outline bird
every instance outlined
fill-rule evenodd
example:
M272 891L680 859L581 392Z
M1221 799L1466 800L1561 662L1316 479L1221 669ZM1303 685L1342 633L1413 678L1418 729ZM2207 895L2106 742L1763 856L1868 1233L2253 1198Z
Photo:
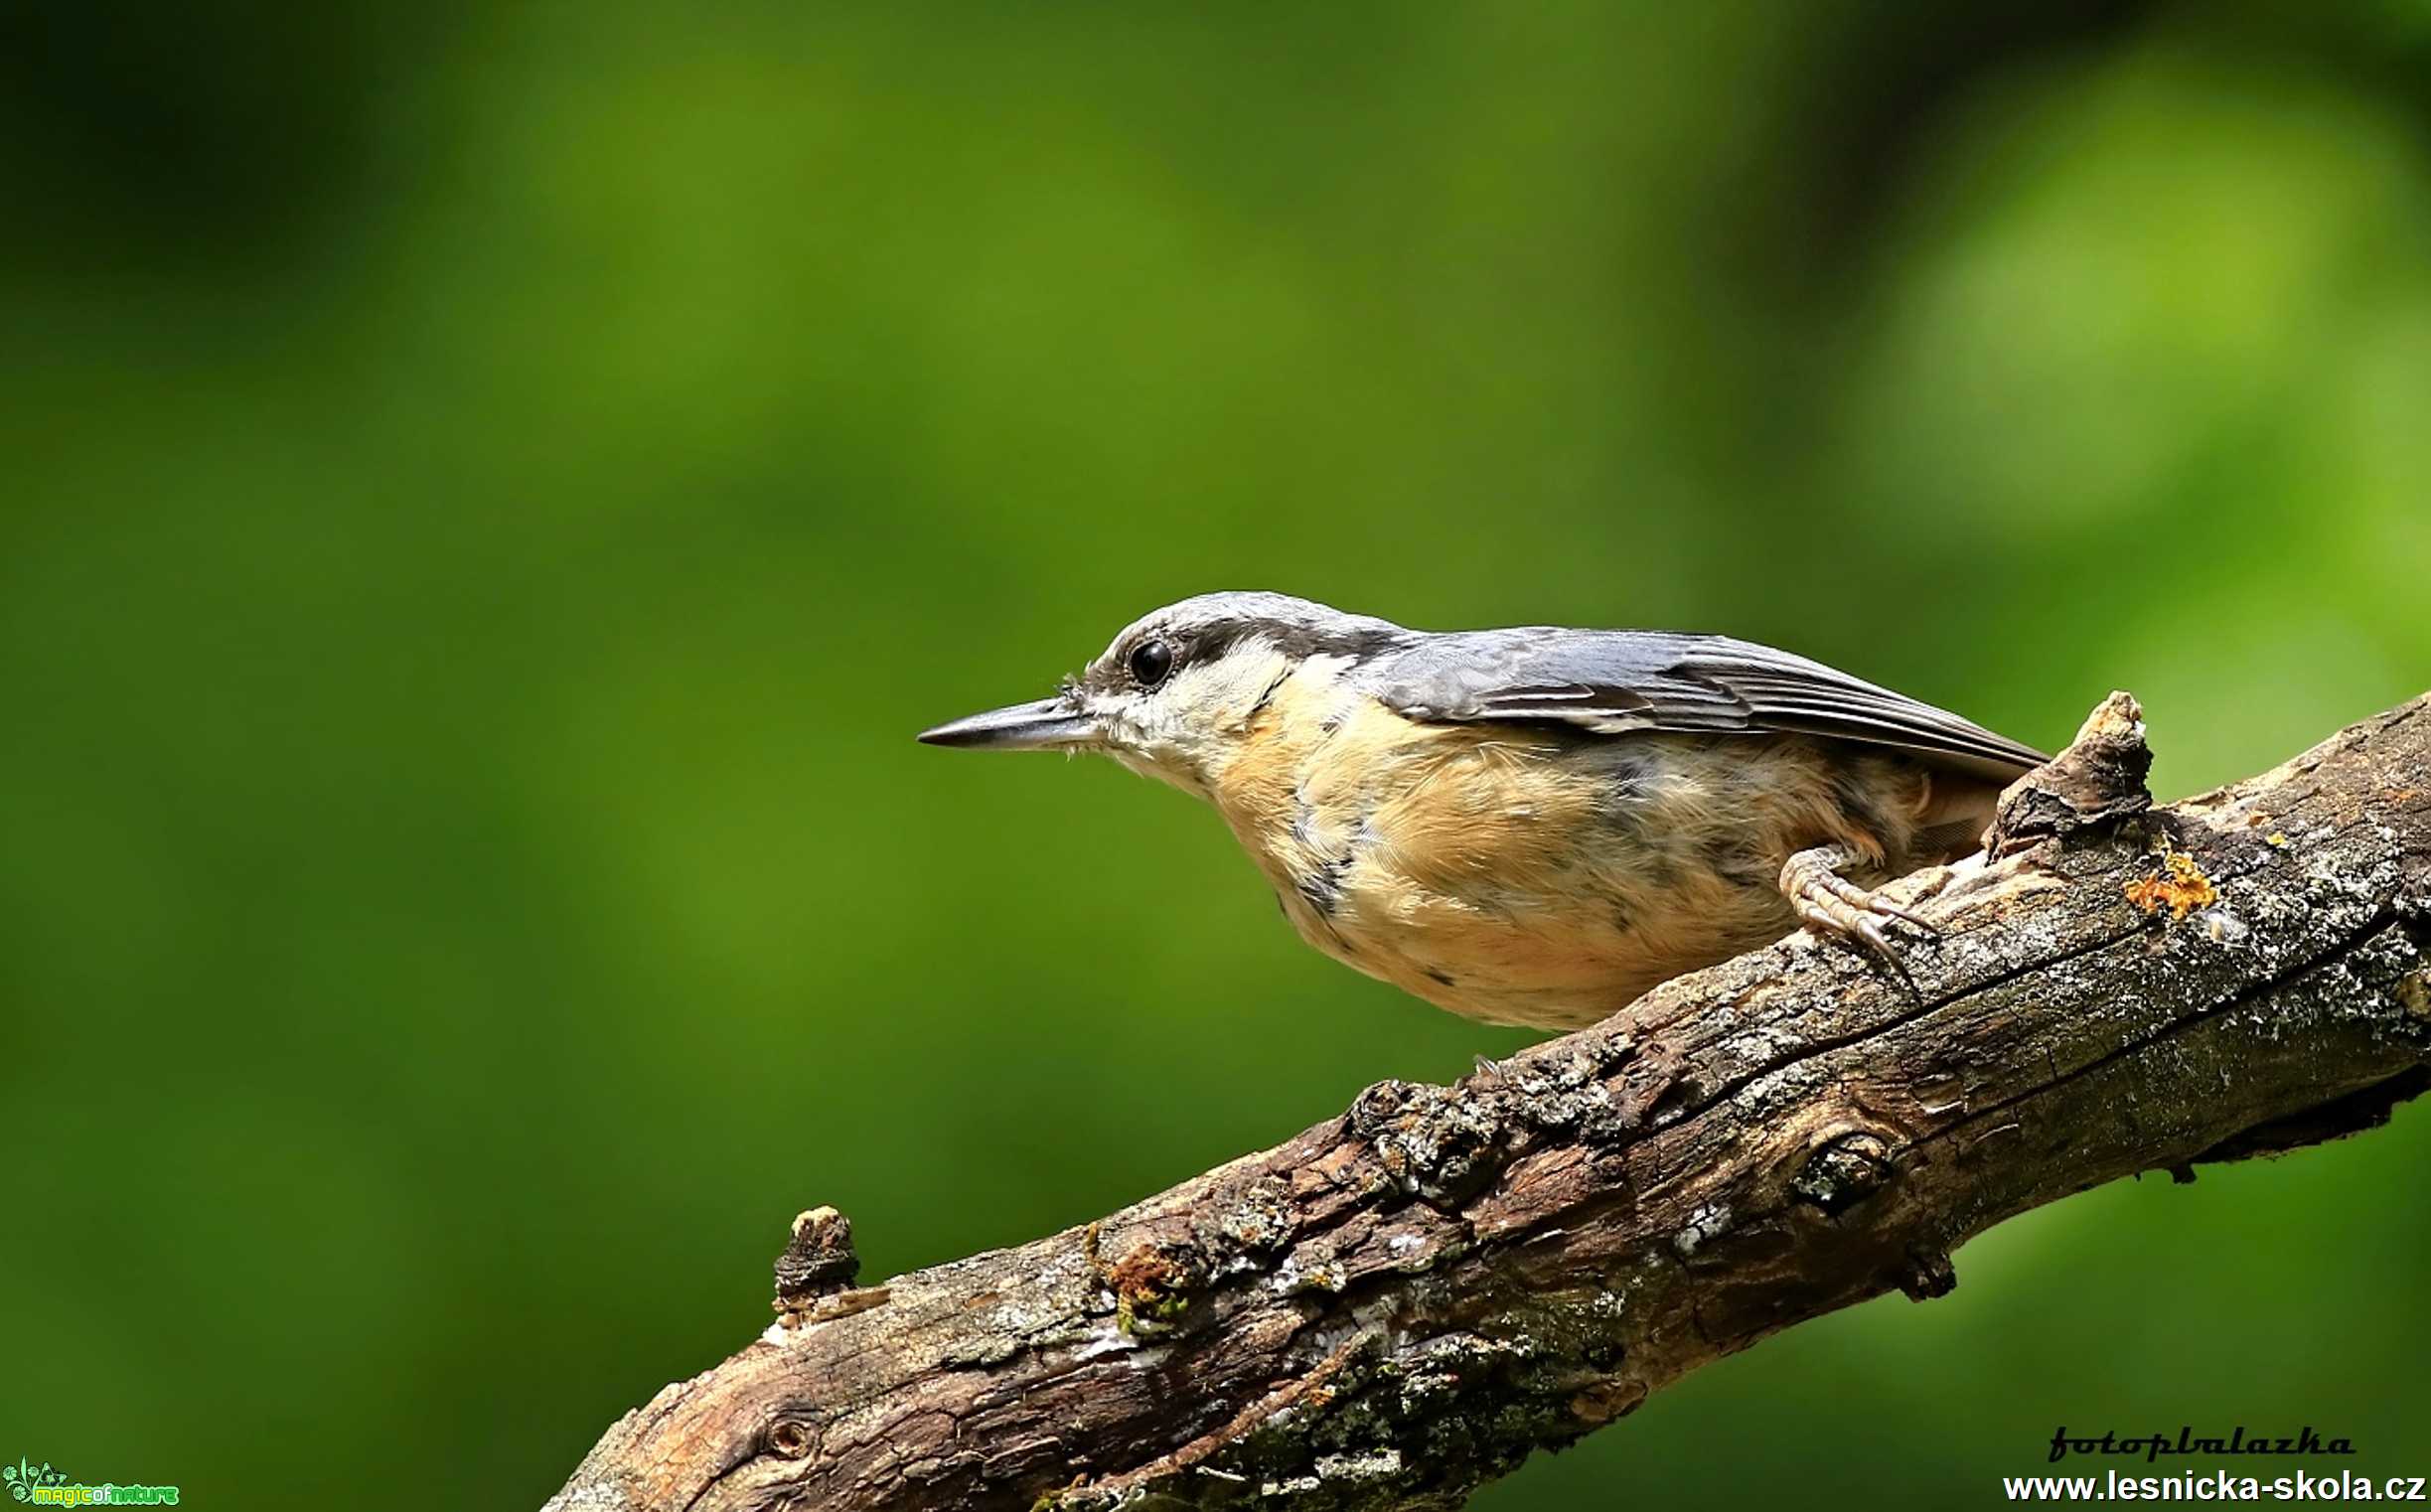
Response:
M940 747L1098 753L1211 804L1270 884L1296 933L1325 955L1447 1010L1486 1022L1558 1031L1600 1021L1660 983L1807 929L1873 954L1913 986L1887 921L1933 927L1877 890L1892 878L1974 852L2001 789L2047 757L1959 716L1790 653L1721 635L1539 626L1430 633L1276 592L1226 591L1187 597L1138 619L1052 696L955 719L917 736Z

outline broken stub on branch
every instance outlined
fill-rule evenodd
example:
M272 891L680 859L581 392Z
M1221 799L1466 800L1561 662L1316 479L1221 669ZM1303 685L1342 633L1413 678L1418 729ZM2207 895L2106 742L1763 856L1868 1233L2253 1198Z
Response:
M2012 783L1999 799L1994 824L1984 838L1985 848L1996 861L2050 838L2063 839L2146 813L2153 804L2147 783L2152 761L2142 709L2133 695L2115 690L2092 711L2068 746L2052 759Z

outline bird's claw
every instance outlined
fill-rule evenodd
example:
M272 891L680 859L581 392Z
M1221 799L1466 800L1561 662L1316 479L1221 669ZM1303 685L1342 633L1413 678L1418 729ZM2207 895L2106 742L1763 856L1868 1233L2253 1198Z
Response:
M1827 846L1798 852L1782 867L1781 889L1801 923L1821 934L1855 943L1892 970L1914 996L1923 995L1880 919L1896 919L1916 929L1929 938L1939 939L1942 932L1932 923L1838 874L1838 867L1853 863L1858 857L1841 846Z

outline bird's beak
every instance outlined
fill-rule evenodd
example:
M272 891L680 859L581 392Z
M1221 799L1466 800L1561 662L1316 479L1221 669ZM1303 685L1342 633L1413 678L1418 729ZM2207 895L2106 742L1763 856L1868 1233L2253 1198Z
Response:
M1059 696L974 714L922 731L917 738L923 743L942 746L1009 750L1069 749L1096 743L1102 730L1095 718L1079 710L1066 698Z

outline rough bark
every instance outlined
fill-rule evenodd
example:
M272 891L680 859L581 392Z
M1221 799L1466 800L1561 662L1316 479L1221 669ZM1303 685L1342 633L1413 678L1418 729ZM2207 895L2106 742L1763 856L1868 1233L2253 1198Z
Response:
M1340 1117L1086 1227L854 1290L841 1219L805 1213L780 1268L780 1321L738 1354L611 1427L549 1509L1278 1507L1454 1507L1481 1482L1619 1417L1686 1372L1797 1322L1896 1287L1921 1299L1949 1289L1953 1248L2001 1219L2123 1175L2283 1150L2375 1126L2431 1077L2431 694L2361 723L2275 771L2164 810L2148 805L2142 721L2132 699L2113 694L2066 753L2011 789L1985 858L1917 875L1894 889L1944 931L1906 948L1915 993L1854 952L1799 937L1664 985L1602 1025L1540 1045L1450 1087L1380 1083Z

